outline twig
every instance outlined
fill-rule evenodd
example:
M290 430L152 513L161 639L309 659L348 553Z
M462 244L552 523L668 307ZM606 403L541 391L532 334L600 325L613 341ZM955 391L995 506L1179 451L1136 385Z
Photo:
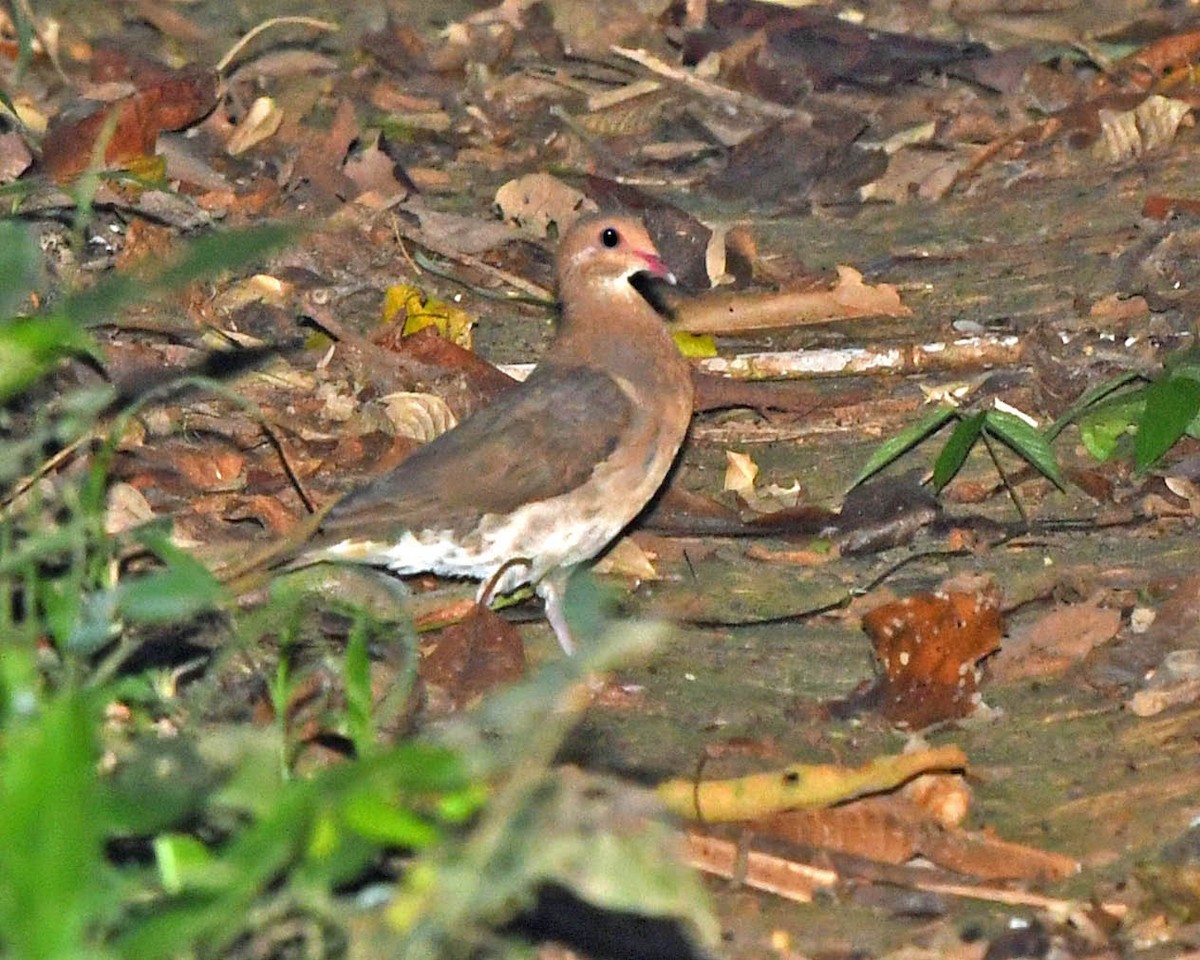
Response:
M265 31L279 25L298 25L307 26L326 32L336 32L341 29L337 24L304 16L282 16L269 19L260 23L251 29L233 45L217 63L215 69L218 74L223 74L232 61L237 57L252 40Z
M278 425L272 423L264 417L259 421L262 429L272 443L290 481L310 514L317 512L318 508L317 504L305 486L299 474L291 460L281 436L277 433Z
M535 296L513 293L501 293L474 285L454 274L440 268L424 254L417 250L410 259L410 263L415 260L414 265L434 276L459 284L481 298L507 302L524 303L548 307L553 306L555 302L551 296ZM467 263L464 255L464 266L474 266Z
M852 347L738 354L732 357L718 357L701 360L698 366L707 373L747 379L768 379L830 375L911 374L928 371L973 369L1012 364L1020 360L1023 343L1016 335L988 335L904 346Z
M699 77L687 70L672 65L641 49L624 48L614 45L609 48L614 54L636 62L651 72L688 87L707 98L721 101L777 119L801 118L807 116L805 112L768 101L725 87Z
M473 256L450 249L436 242L421 232L407 229L397 217L393 224L394 233L413 244L423 247L438 256L472 269L477 270L492 278L544 303L554 301L550 291L517 275L493 266ZM460 279L450 275L443 275L447 279L462 283ZM423 264L428 271L435 272L428 264Z
M4 498L0 512L0 519L8 519L18 499L37 482L59 466L64 461L76 453L80 447L97 436L97 431L91 430L78 437L41 463L33 472L17 482L11 492Z

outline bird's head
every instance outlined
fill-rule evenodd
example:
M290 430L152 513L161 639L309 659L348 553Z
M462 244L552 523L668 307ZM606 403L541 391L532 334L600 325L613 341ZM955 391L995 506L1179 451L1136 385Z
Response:
M611 296L627 296L632 292L630 282L636 275L645 274L674 284L675 279L664 263L644 226L633 218L600 214L577 221L565 234L558 250L558 279L560 294L566 300L574 290L587 290L597 294L603 291Z

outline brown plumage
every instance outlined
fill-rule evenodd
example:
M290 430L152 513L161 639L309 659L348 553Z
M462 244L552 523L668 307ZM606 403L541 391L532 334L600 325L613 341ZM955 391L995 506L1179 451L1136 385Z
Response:
M529 379L410 456L393 471L345 497L324 517L316 543L300 561L344 560L385 566L401 574L429 572L490 580L505 564L515 560L493 584L493 595L531 583L546 602L547 617L565 651L574 649L561 609L562 588L572 568L598 554L637 515L661 485L686 435L693 404L690 373L658 314L629 280L639 273L670 277L642 224L625 217L601 216L584 219L568 230L559 248L557 270L562 317L557 337Z

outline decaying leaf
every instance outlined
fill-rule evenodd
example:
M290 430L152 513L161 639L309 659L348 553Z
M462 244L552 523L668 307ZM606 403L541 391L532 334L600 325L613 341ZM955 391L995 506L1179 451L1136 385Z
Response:
M786 810L827 806L869 793L891 789L922 773L962 769L968 764L965 754L954 745L877 758L856 769L832 765L792 765L781 770L728 780L697 781L687 778L666 781L657 788L659 798L669 810L679 816L711 823L751 819Z
M758 466L749 455L735 451L726 450L726 469L723 490L735 492L741 494L753 494L755 481L759 470Z
M267 274L257 274L228 286L213 298L212 305L214 312L227 317L252 303L265 303L277 306L283 306L292 287L278 278Z
M1003 648L990 663L991 676L997 680L1009 680L1033 676L1049 676L1063 672L1079 662L1095 647L1112 639L1120 627L1122 615L1119 607L1105 605L1107 594L1101 590L1082 603L1060 606L1033 622L1011 630Z
M118 482L111 485L107 494L107 503L104 522L105 532L111 535L117 534L153 519L154 512L146 498L136 487L124 482Z
M456 306L435 298L426 298L422 290L412 285L402 284L388 288L383 305L383 322L388 323L400 323L403 335L409 336L429 327L436 329L440 335L461 347L471 349L472 340L471 329L475 320L467 312Z
M385 410L397 433L425 444L457 425L457 419L444 399L434 394L410 392L398 392L384 396Z
M256 99L240 122L235 128L226 145L227 152L232 156L237 156L273 136L279 129L283 120L283 112L272 98L263 96Z
M503 184L496 193L495 201L505 221L517 224L523 229L540 238L547 237L552 223L560 236L578 217L598 210L596 204L579 191L550 174L537 173L527 175Z
M1115 163L1128 161L1171 142L1193 107L1188 101L1172 99L1157 94L1149 97L1134 109L1119 112L1102 108L1098 112L1102 135L1093 147L1094 155L1099 159Z
M420 675L429 692L431 709L438 713L448 713L465 707L479 699L488 691L502 684L514 682L524 674L525 656L522 639L515 626L486 607L475 606L465 618L444 628L427 642L428 650L421 659Z
M995 592L982 590L969 593L954 591L915 595L875 608L863 617L863 627L870 637L884 672L875 689L882 699L882 711L895 723L917 729L938 721L970 715L978 706L978 661L999 648L1001 636L999 597Z
M183 129L200 119L212 109L217 97L217 78L213 71L199 67L187 67L177 71L156 64L134 80L134 92L110 102L85 101L55 117L48 126L41 145L43 170L53 179L61 183L73 179L92 163L93 153L103 136L109 137L103 147L103 164L109 168L124 168L135 159L153 155L159 134L164 131Z
M632 537L622 537L607 552L592 568L595 573L619 576L639 581L653 581L661 579L654 564L655 556L647 551Z

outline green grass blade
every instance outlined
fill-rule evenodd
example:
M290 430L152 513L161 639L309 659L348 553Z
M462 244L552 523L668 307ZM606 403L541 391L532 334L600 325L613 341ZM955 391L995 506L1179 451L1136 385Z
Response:
M346 721L348 734L358 756L365 756L372 752L375 746L375 735L373 717L374 701L371 685L371 669L368 646L368 625L365 615L360 613L354 620L346 646L344 666L344 681L346 701Z
M7 726L0 756L0 877L0 935L6 956L67 960L95 954L88 948L92 928L110 894L103 859L101 827L95 815L98 716L84 696L72 692L44 706L38 715Z
M179 259L156 274L146 277L135 277L129 274L111 274L88 289L67 297L55 312L59 316L76 318L85 325L94 325L106 322L126 304L178 288L199 278L228 270L241 269L296 237L297 229L286 225L270 225L251 229L217 232L190 242Z
M167 623L184 620L215 605L223 594L222 586L205 566L194 557L170 543L162 533L148 531L139 538L166 564L166 568L122 583L118 589L118 609L125 618L139 623Z

